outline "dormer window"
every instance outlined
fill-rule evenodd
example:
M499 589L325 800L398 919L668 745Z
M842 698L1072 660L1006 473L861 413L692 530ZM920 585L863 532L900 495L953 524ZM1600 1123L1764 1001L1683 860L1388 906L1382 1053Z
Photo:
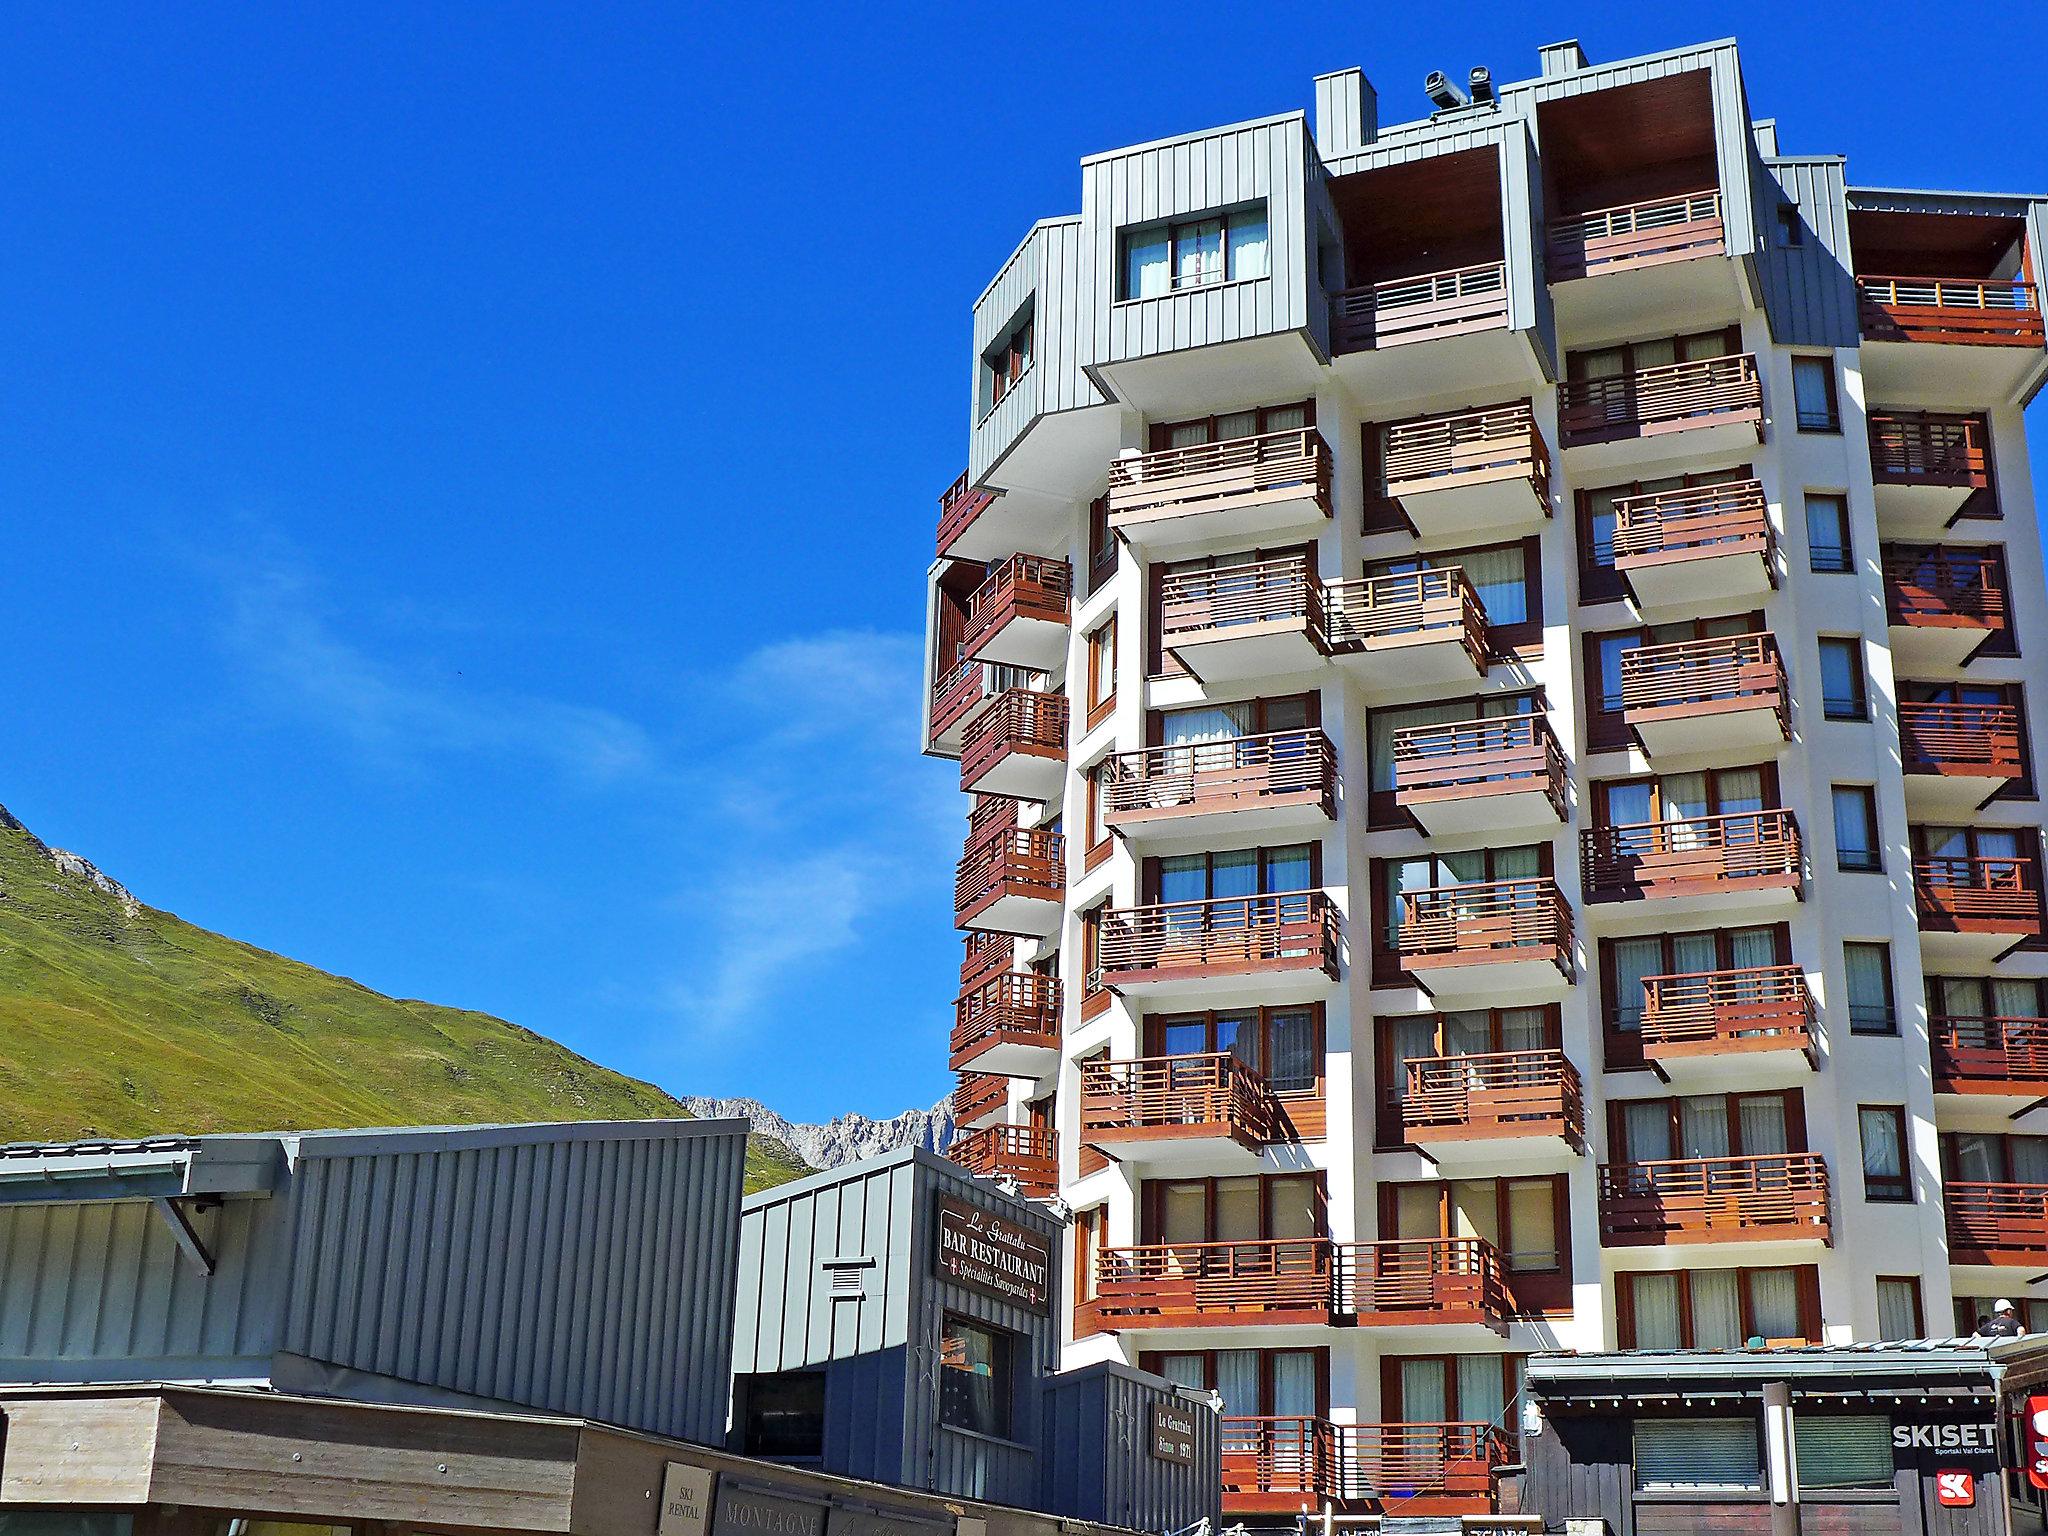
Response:
M1012 387L1021 380L1030 367L1034 337L1034 306L1027 304L1000 340L982 355L988 381L988 405L992 407L1003 399Z
M1178 291L1269 276L1267 207L1263 202L1198 218L1131 228L1123 232L1119 300L1152 298Z

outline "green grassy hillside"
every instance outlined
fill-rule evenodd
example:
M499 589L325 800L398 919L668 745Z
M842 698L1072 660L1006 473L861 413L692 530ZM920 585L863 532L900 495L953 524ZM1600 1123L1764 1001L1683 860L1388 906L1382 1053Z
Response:
M657 1118L686 1113L668 1093L599 1066L528 1030L486 1014L387 997L357 984L201 929L58 866L42 844L0 807L0 1141L190 1132L506 1121ZM786 1147L756 1137L749 1149L748 1189L780 1183L808 1170Z

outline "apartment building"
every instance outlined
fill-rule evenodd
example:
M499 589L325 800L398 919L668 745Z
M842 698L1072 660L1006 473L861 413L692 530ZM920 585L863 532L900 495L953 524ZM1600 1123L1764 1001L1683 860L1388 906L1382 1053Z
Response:
M1734 42L1596 66L1575 42L1543 47L1535 79L1431 84L1428 117L1388 124L1359 70L1317 78L1313 108L1088 157L1077 214L1037 223L976 301L968 469L942 497L929 600L926 748L958 760L970 808L955 896L964 949L953 1053L962 1163L1069 1206L1067 1363L1117 1357L1223 1394L1227 1516L1488 1510L1512 1444L1524 1356L1545 1349L1680 1349L1947 1336L2005 1295L2048 1317L2048 1014L2031 705L2048 628L2021 413L2048 371L2036 272L2048 233L2048 200L1856 186L1841 156L1787 155L1748 104Z

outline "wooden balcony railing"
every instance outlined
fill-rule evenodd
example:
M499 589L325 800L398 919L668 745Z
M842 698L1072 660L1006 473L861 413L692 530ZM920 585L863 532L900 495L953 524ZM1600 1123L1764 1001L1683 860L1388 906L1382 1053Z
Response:
M1895 411L1870 413L1867 420L1873 475L1878 485L1986 488L1991 484L1987 423L1981 415Z
M2004 1183L1948 1180L1944 1186L1944 1207L1952 1264L2024 1264L2039 1268L2048 1252L2048 1184Z
M1095 1312L1102 1325L1111 1328L1264 1322L1330 1322L1336 1307L1336 1262L1330 1239L1319 1237L1152 1244L1102 1250L1098 1259Z
M1081 1124L1086 1138L1107 1141L1198 1136L1227 1136L1250 1148L1277 1139L1278 1110L1267 1082L1231 1052L1219 1052L1122 1060L1094 1060L1081 1063Z
M1766 710L1775 716L1781 733L1788 733L1787 686L1783 663L1773 635L1761 632L1638 647L1621 654L1621 706L1626 723L1635 727L1654 722L1751 710Z
M1910 276L1903 277L1857 274L1863 334L1866 340L2038 347L2044 346L2044 326L2036 289L2032 283L2018 280Z
M1007 690L967 726L961 749L961 788L972 791L993 767L1015 753L1048 758L1063 758L1066 749L1070 706L1065 695L1015 688Z
M1300 1504L1332 1501L1342 1504L1403 1504L1413 1511L1490 1499L1495 1470L1511 1461L1509 1437L1500 1426L1482 1422L1334 1424L1314 1417L1223 1418L1221 1427L1224 1511L1294 1511Z
M1558 282L1723 252L1727 246L1718 188L1639 201L1560 219L1550 225L1547 244L1548 280Z
M1111 826L1172 816L1300 803L1320 806L1325 816L1334 815L1337 771L1334 747L1319 727L1126 752L1109 758L1100 779L1100 811Z
M1018 804L1016 800L990 795L974 795L968 814L969 831L964 846L971 849L999 835L1017 829Z
M960 971L960 982L964 993L994 974L1007 969L1014 958L1014 940L1008 935L975 931L963 935L963 959Z
M1566 759L1545 716L1532 714L1397 728L1392 737L1396 804L1406 807L1452 800L1467 800L1541 790L1561 821L1566 815Z
M1896 626L2003 629L2009 620L2002 559L1993 554L1979 554L1966 548L1937 545L1886 545L1881 552L1889 622Z
M1336 1250L1337 1298L1334 1310L1363 1326L1473 1322L1500 1327L1512 1309L1499 1255L1492 1244L1477 1238L1439 1238L1431 1239L1395 1239L1339 1246Z
M964 656L957 659L934 684L931 728L936 736L1008 689L1026 685L1029 675L1024 669L978 661Z
M1740 1240L1761 1241L1808 1238L1831 1242L1829 1179L1823 1159L1813 1152L1790 1152L1770 1155L1705 1157L1606 1164L1598 1171L1602 1237L1611 1242L1631 1244Z
M1305 556L1296 554L1248 564L1171 573L1161 580L1161 639L1166 649L1198 640L1221 640L1232 630L1291 624L1301 626L1311 639L1321 645L1325 635L1323 587Z
M1332 461L1327 444L1316 428L1308 427L1115 458L1110 465L1107 497L1111 525L1120 527L1166 517L1225 510L1239 506L1308 498L1327 516L1330 510Z
M1072 586L1070 565L1063 560L1019 553L1002 562L970 596L963 641L966 650L975 651L978 642L1015 618L1030 618L1064 625L1068 620Z
M2015 780L2025 776L2020 713L2016 706L1902 701L1898 705L1903 765L1905 773Z
M956 869L955 917L962 922L1007 893L1057 902L1064 893L1064 847L1062 835L1043 829L1019 829L969 850Z
M1652 1061L1699 1055L1721 1055L1736 1051L1787 1049L1811 1053L1816 1006L1804 971L1797 965L1777 965L1644 977L1640 1035L1644 1056Z
M1584 1124L1583 1091L1579 1073L1560 1049L1533 1050L1408 1059L1405 1065L1405 1089L1396 1106L1403 1139L1418 1144L1534 1136L1558 1136L1575 1149L1583 1147Z
M1338 355L1505 326L1509 313L1504 263L1497 261L1410 277L1389 279L1339 291L1332 295L1332 346Z
M1916 859L1913 869L1919 926L1936 931L2002 933L2033 935L2042 932L2042 903L2037 864L2032 857L1982 856L1932 856Z
M1008 1078L998 1074L975 1071L962 1071L957 1074L958 1080L949 1102L949 1108L956 1124L967 1125L985 1115L1002 1110L1008 1103Z
M1647 368L1623 375L1567 381L1559 387L1560 429L1566 447L1577 445L1727 423L1762 423L1761 387L1755 356L1745 353Z
M1040 1198L1052 1195L1058 1188L1057 1133L1051 1128L1027 1125L998 1125L976 1130L952 1142L945 1155L972 1175L1012 1179L1026 1197Z
M1552 958L1563 968L1569 967L1573 933L1570 907L1552 878L1544 876L1419 889L1401 893L1401 914L1392 947L1404 966L1422 968Z
M1788 810L1770 809L1653 822L1595 826L1584 831L1582 853L1586 900L1605 901L1640 896L1682 896L1760 887L1800 889L1802 881L1801 843L1796 821Z
M1335 978L1338 964L1339 924L1336 908L1320 890L1154 904L1105 911L1099 926L1098 955L1103 985L1112 988L1180 976L1227 975L1282 970L1318 969Z
M937 552L943 556L966 528L999 496L999 492L970 486L968 474L964 471L940 496L940 513L937 532Z
M1340 580L1326 584L1324 605L1331 648L1351 652L1394 651L1407 646L1452 640L1462 646L1477 671L1484 672L1489 662L1485 612L1463 569L1453 568Z
M1426 416L1390 423L1383 429L1382 468L1386 496L1395 498L1507 479L1528 479L1538 499L1548 506L1550 455L1527 399L1478 410Z
M1938 1091L2040 1094L2048 1088L2048 1018L1935 1015L1930 1022L1933 1074Z
M1058 978L1034 972L1002 972L987 978L962 993L956 1001L956 1018L951 1037L951 1070L965 1069L994 1046L1009 1044L1057 1050L1060 1036L1061 986Z
M1613 543L1616 568L1624 573L1653 566L1754 551L1769 570L1773 565L1774 541L1765 493L1759 481L1753 479L1655 492L1616 499Z

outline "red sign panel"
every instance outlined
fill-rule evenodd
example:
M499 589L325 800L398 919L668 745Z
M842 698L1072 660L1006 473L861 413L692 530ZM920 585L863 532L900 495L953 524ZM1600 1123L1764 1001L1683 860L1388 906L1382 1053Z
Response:
M2035 1395L2026 1398L2024 1432L2027 1460L2027 1474L2030 1484L2037 1489L2048 1489L2048 1396Z
M1969 1507L1974 1505L1975 1493L1975 1480L1972 1472L1961 1470L1938 1470L1935 1475L1935 1488L1937 1503L1945 1507Z

